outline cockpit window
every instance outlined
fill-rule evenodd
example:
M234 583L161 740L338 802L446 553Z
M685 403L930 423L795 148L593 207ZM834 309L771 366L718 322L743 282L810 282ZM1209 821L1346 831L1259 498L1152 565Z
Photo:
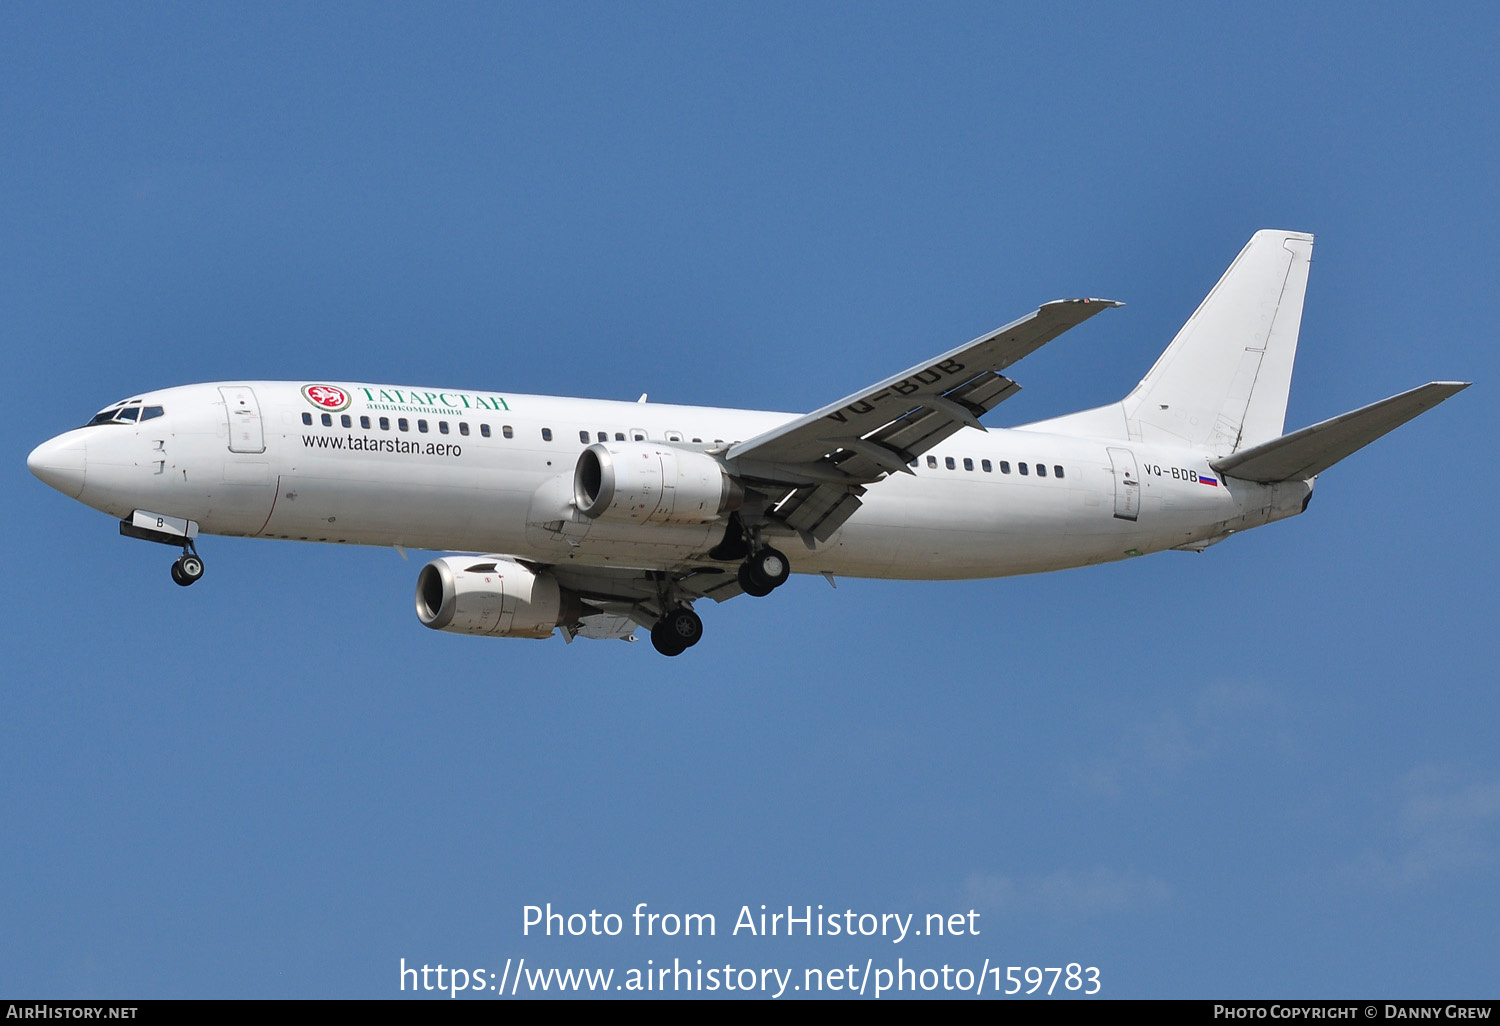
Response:
M110 423L133 423L156 418L164 415L164 409L160 406L143 407L140 399L116 404L102 411L89 420L85 426L92 426Z

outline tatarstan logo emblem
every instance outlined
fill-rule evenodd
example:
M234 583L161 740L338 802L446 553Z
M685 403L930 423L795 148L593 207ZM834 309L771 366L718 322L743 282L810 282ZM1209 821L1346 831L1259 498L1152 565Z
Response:
M334 386L323 384L311 384L304 386L301 390L305 398L311 403L321 409L331 412L338 412L347 408L350 404L350 398L344 390Z

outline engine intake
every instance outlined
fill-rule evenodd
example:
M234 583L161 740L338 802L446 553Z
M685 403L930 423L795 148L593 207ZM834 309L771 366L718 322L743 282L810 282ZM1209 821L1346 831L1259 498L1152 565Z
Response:
M492 556L464 556L435 559L421 569L417 582L415 602L417 618L428 628L457 633L510 637L547 638L559 626L576 623L584 611L579 596L561 587L547 571L535 572L514 561Z
M574 502L579 511L589 518L641 524L699 524L712 522L742 505L744 488L713 456L700 452L644 442L590 445L580 455L574 474Z

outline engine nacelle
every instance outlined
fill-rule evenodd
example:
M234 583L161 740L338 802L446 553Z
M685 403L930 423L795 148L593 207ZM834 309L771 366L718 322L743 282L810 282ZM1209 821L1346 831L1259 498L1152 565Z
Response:
M576 623L583 612L581 601L575 594L561 587L549 573L532 571L514 561L492 556L462 556L438 558L423 567L418 576L415 605L418 618L428 628L458 633L512 637L547 638L557 626Z
M709 523L738 508L744 499L744 489L715 458L705 453L647 442L629 443L598 443L588 446L579 457L574 476L574 501L578 510L589 518L628 523L661 525Z

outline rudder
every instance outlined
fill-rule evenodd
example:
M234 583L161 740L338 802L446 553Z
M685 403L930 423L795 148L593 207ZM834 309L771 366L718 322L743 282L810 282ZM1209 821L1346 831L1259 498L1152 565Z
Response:
M1225 455L1282 435L1314 238L1312 234L1264 229L1254 235L1142 381L1120 404L1131 434L1146 442L1186 442Z

